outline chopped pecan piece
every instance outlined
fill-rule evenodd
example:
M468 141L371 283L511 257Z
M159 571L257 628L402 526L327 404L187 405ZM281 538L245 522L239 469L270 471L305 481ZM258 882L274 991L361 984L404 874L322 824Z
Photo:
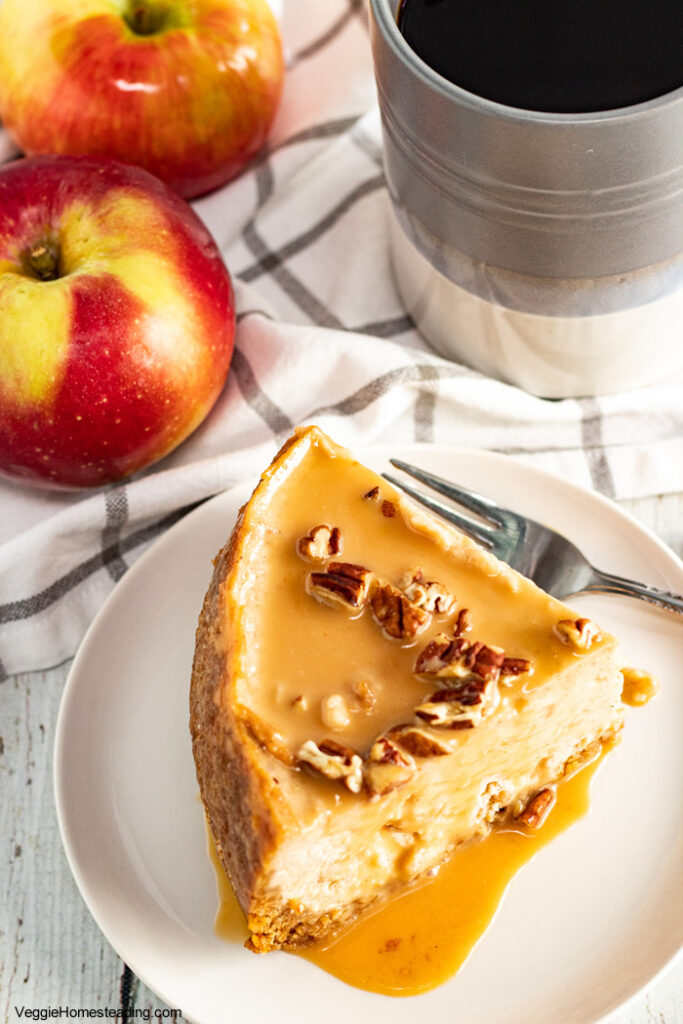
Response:
M576 649L582 651L588 651L595 640L600 639L600 629L592 620L585 618L579 618L575 620L561 620L557 623L556 631L564 643L569 643Z
M484 644L473 644L465 657L465 664L471 671L485 679L498 680L505 658L505 653L502 648Z
M371 713L375 707L377 698L374 690L370 683L366 680L360 680L352 684L351 688L360 706L365 713Z
M531 672L531 664L528 659L520 658L515 658L505 657L501 666L500 672L501 676L516 676Z
M391 501L386 499L381 502L381 511L384 516L388 518L393 518L396 513L396 508L395 504Z
M312 595L326 603L354 608L362 608L367 599L372 573L365 567L353 564L333 561L329 562L325 573L315 572L311 573L308 578L308 590Z
M425 580L422 571L418 569L408 579L403 589L407 598L414 604L428 612L440 615L446 615L451 611L455 603L455 599L443 584L438 582Z
M334 731L341 731L347 727L350 723L349 709L343 696L339 694L334 694L325 698L322 703L321 712L321 717L324 725L328 728Z
M422 651L419 655L415 667L415 673L432 675L441 673L446 667L456 660L467 645L465 640L458 638L452 639L445 632L436 636Z
M455 637L458 637L471 629L471 616L468 608L462 608L458 613L457 619L453 633Z
M380 500L381 496L380 488L377 485L363 495L364 499L372 501L376 501Z
M410 602L401 590L388 583L382 583L378 581L373 588L370 599L375 618L389 636L399 639L405 639L414 637L428 625L430 620L429 613Z
M415 709L415 714L432 726L455 729L475 727L496 706L498 695L496 681L490 678L486 679L476 675L472 675L453 687L437 691L430 696L428 700Z
M311 740L305 742L296 753L298 762L307 764L330 780L341 780L352 793L359 793L362 787L363 779L363 763L361 757L352 749L342 745L331 739L325 739L319 745Z
M443 740L419 726L411 725L400 725L390 731L389 737L399 743L402 748L414 756L421 757L444 756L452 753L451 749Z
M300 539L297 546L299 554L307 560L316 561L321 561L341 553L342 545L341 533L338 527L331 527L325 524L320 524L310 530L308 534Z
M401 787L409 782L415 771L415 764L409 753L402 751L388 736L380 736L374 743L366 760L364 768L365 784L372 795L381 796Z
M522 812L515 818L530 828L537 829L542 825L547 817L555 801L555 795L554 791L548 788L544 788L537 793L528 803Z
M469 645L462 637L449 638L446 634L440 634L430 642L420 654L415 665L415 672L419 674L436 675L440 677L452 677L465 679L472 675L486 679L497 680L505 659L504 651L500 648L477 641Z
M327 566L328 572L335 574L340 574L346 577L368 585L372 576L371 571L363 566L357 564L338 561L330 561Z

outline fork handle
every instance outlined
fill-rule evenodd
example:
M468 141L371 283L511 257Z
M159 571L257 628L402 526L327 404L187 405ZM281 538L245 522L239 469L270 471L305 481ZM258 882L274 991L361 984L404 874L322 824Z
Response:
M592 578L583 589L589 591L632 596L683 615L683 595L665 591L633 580L598 570L594 570Z

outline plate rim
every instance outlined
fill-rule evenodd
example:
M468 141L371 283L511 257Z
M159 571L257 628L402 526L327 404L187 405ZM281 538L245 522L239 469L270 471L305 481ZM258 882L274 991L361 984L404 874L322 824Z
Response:
M195 522L212 516L214 509L224 503L232 503L237 495L239 508L242 492L247 499L261 475L256 473L250 478L238 482L203 501L152 542L114 586L94 616L79 644L61 694L56 722L53 749L52 786L61 845L80 896L101 933L115 952L159 999L171 1006L162 988L131 958L125 954L114 941L106 920L89 894L65 821L67 795L62 796L62 779L65 762L65 735L70 707L73 700L81 663L85 660L102 622L107 617L110 605L123 586L134 586L137 575L145 573L147 564L166 545L171 546L184 531L193 532ZM680 581L677 585L683 590L683 560L650 528L608 496L514 455L464 446L417 442L362 446L351 449L351 454L367 464L387 459L398 451L404 456L410 452L480 459L494 463L516 463L541 482L545 481L601 505L604 511L637 531ZM683 937L681 944L653 974L625 998L597 1017L589 1016L581 1024L605 1024L615 1013L626 1010L649 988L657 983L683 955ZM183 1009L183 1016L194 1024L203 1023ZM663 569L658 560L654 567L664 576ZM230 522L227 526L226 540L234 524Z

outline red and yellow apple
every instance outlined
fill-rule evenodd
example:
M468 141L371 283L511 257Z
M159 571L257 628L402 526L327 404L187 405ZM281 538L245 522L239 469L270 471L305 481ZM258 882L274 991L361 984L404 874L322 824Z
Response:
M21 160L0 168L0 473L38 483L66 486L93 486L119 479L163 457L189 435L207 415L223 387L233 351L235 319L231 280L212 237L192 209L168 187L142 169L93 158L48 156Z
M206 192L233 178L262 147L275 114L282 89L284 66L278 26L267 0L4 0L0 4L0 118L16 143L28 154L100 155L143 166L188 199Z

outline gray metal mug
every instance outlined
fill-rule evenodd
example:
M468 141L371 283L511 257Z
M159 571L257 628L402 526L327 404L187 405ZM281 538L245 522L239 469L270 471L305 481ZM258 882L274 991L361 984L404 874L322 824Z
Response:
M402 37L396 22L398 0L370 0L372 44L383 130L386 174L392 203L393 262L400 292L418 327L440 352L542 395L553 397L604 393L645 384L683 367L683 89L632 107L586 114L557 114L515 109L474 95L443 78L422 61Z

